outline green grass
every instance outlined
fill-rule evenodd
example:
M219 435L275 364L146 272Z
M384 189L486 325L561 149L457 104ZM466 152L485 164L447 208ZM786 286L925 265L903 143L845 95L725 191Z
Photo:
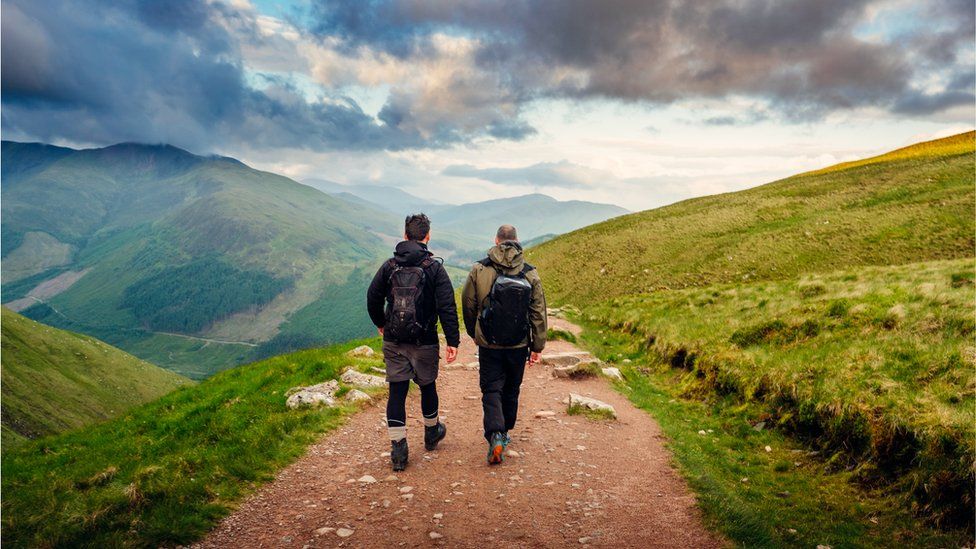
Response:
M748 405L757 417L823 452L831 467L845 470L862 486L900 495L917 513L944 527L973 525L973 470L976 436L976 355L972 308L976 293L968 275L974 271L973 259L967 259L843 271L786 281L708 287L613 299L585 310L586 321L605 328L595 343L618 338L625 356L655 364L644 372L654 381L668 380L665 391L707 401L716 398Z
M353 408L349 406L327 409L293 411L286 409L284 393L291 387L335 378L351 361L362 369L379 364L378 359L348 359L343 353L363 340L328 348L303 351L228 370L194 386L182 388L148 404L132 409L122 417L76 431L35 441L4 454L2 466L2 542L13 547L44 546L114 547L119 546L151 547L189 543L203 535L248 494L297 457L324 432L334 429Z
M810 172L804 175L812 175L844 170L874 164L909 159L940 157L949 157L961 154L973 154L975 132L968 132L953 136L919 143L873 157L839 164Z
M577 339L575 335L569 331L558 329L549 328L547 331L547 341L561 340L566 341L572 343L576 343Z
M721 283L735 283L786 278L862 265L884 265L972 256L976 241L976 194L973 190L974 148L973 133L921 144L872 160L796 176L743 191L688 200L669 206L620 217L557 237L527 251L528 259L543 275L551 302L593 303L617 296Z
M809 449L779 432L766 429L758 431L753 427L763 415L761 411L732 397L714 397L705 401L682 395L672 373L658 371L657 365L636 357L632 366L622 367L629 383L623 390L634 404L652 414L666 435L676 465L695 493L707 526L721 532L737 546L754 548L765 547L895 547L956 548L971 543L971 537L965 532L934 529L911 515L898 497L879 489L864 489L854 484L852 472L826 466L822 455L811 455ZM592 349L605 353L621 352L630 340L612 337L606 342L594 342Z
M2 350L3 446L7 449L24 442L24 438L35 438L77 428L120 415L132 407L157 398L179 387L190 385L190 380L143 361L94 338L61 330L35 322L4 308L2 312Z

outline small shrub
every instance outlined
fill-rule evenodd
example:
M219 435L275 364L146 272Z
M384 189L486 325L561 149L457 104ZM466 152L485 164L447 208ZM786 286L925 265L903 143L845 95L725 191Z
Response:
M844 299L840 299L831 302L827 310L827 316L834 318L842 318L846 316L850 306L848 301Z
M976 282L976 273L970 271L964 272L954 273L950 275L950 285L954 288L958 288L968 286L973 286Z
M777 319L734 331L729 340L738 346L743 348L764 343L769 341L778 333L786 329L787 327L786 323Z
M805 298L809 298L818 296L822 295L826 293L826 288L821 284L812 284L808 285L800 286L799 291L800 295Z
M763 322L747 328L737 330L729 337L731 342L742 348L767 343L787 344L817 336L820 331L820 326L816 321L808 319L797 325L789 325L781 320L775 320Z

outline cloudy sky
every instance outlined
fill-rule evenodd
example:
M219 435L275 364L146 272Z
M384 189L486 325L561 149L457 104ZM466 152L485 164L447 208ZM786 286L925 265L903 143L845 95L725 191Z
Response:
M351 184L386 184L445 201L462 202L541 191L559 198L612 202L636 211L693 196L741 189L802 171L973 128L975 77L973 0L663 0L433 1L142 0L2 0L2 138L75 146L101 146L123 141L173 144L195 152L224 154L297 179L320 178Z

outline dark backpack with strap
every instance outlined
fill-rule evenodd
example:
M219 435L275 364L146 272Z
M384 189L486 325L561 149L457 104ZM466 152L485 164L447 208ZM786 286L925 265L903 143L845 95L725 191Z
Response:
M429 322L423 305L424 291L426 287L427 275L426 270L435 261L429 257L417 266L404 266L397 263L394 259L389 260L393 271L389 277L390 297L387 310L384 332L392 340L401 343L417 343L427 331Z
M521 343L529 334L529 320L528 316L532 293L532 287L525 275L535 268L526 263L518 274L506 275L499 270L490 259L486 258L478 263L495 268L497 274L480 315L481 332L490 344L504 346L512 346Z

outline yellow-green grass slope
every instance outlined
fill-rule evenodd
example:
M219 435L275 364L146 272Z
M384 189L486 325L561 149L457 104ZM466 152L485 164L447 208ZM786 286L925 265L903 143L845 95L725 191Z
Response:
M725 282L789 277L862 265L882 265L972 256L975 244L974 132L920 144L877 157L795 176L748 190L688 200L670 206L620 217L560 236L529 251L528 258L546 276L547 294L554 302L592 303L616 296Z
M94 338L43 325L3 308L0 323L2 351L2 410L3 444L5 451L27 438L36 438L77 428L114 417L135 406L157 398L179 387L193 383L186 378L146 362Z
M916 510L943 526L959 526L971 520L973 507L973 461L976 456L976 383L973 306L976 296L972 258L883 267L872 267L806 276L799 279L723 285L617 298L587 309L588 320L629 337L631 351L654 358L655 372L673 372L672 381L686 397L732 396L740 402L760 403L755 421L762 420L816 446L834 466L855 470L854 480L871 487L891 487L910 498Z
M973 530L974 394L973 306L974 238L974 132L912 146L875 158L797 176L746 191L697 199L616 219L564 235L528 251L543 277L552 303L578 306L589 329L582 342L605 356L619 346L636 363L662 364L663 370L633 371L627 385L635 397L639 387L704 402L759 409L769 424L816 447L828 460L829 468L851 468L860 484L904 499L914 511L943 527ZM639 399L677 442L683 435L664 424L669 400ZM692 455L677 454L690 479L708 476L708 464ZM715 508L744 505L723 496ZM791 518L791 504L783 501L782 516ZM749 459L730 447L727 456Z
M334 379L350 364L361 370L381 364L379 359L349 359L344 353L363 340L328 348L302 351L227 370L196 385L188 385L111 420L74 431L29 442L5 454L2 464L2 545L16 547L154 547L186 544L200 537L256 487L305 451L306 446L340 424L344 416L356 409L353 405L314 409L289 410L285 405L287 389ZM342 387L340 397L349 389Z

